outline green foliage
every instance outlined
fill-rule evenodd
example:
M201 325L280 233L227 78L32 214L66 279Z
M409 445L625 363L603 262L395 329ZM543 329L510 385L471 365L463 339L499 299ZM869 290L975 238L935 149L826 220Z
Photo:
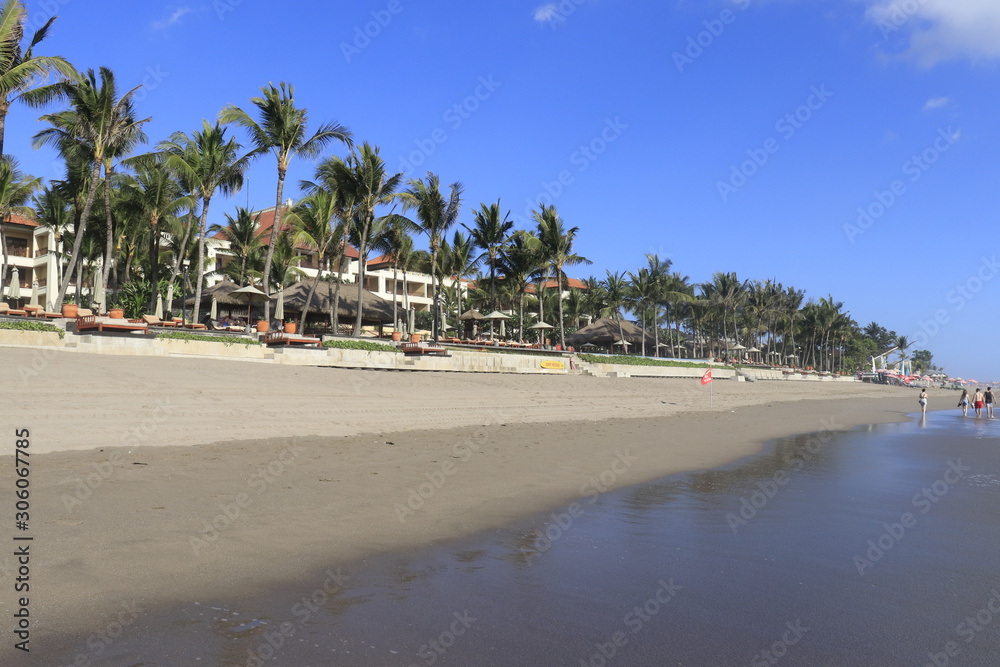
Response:
M113 306L120 308L124 311L126 318L136 319L141 317L145 312L146 306L150 301L151 292L150 281L143 279L136 279L121 285L114 299Z
M50 332L58 333L61 340L65 335L65 331L53 325L47 323L25 320L27 321L14 321L0 322L0 329L11 330Z
M221 343L227 346L238 344L242 344L247 347L254 346L259 346L263 343L255 339L237 336L215 336L204 334L199 334L184 332L167 332L157 334L157 339L167 339L189 341L199 341Z
M347 340L331 340L323 343L321 347L329 348L350 349L370 351L393 352L397 353L401 351L394 346L386 344L365 341Z
M621 355L607 355L609 356L586 354L579 354L580 358L587 363L651 366L681 367L690 368L706 368L709 364L704 363L680 362Z

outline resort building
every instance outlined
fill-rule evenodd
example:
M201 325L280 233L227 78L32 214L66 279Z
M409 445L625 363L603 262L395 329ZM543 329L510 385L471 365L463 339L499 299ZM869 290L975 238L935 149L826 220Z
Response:
M2 284L0 292L5 300L9 299L13 270L17 269L21 300L26 304L30 297L33 287L37 287L39 305L54 307L49 302L54 300L58 293L58 256L56 252L56 240L52 231L30 218L14 214L10 214L5 221L0 222L3 247L3 271L0 277Z

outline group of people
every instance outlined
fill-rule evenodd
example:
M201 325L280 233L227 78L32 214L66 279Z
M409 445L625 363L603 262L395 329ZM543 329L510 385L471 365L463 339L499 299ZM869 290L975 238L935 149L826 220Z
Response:
M981 388L977 388L974 394L970 399L968 390L963 390L958 403L958 407L962 409L964 417L968 415L968 411L971 403L977 417L982 417L983 408L985 408L987 418L994 418L994 407L995 399L992 387L988 387L984 393ZM926 390L920 395L926 399ZM923 407L926 412L926 401L924 401Z

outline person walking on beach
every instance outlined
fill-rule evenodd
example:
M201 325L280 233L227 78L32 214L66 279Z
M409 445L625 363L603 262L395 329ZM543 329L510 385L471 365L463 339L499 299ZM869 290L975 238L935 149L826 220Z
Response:
M963 412L963 416L967 416L968 413L969 403L968 389L963 389L962 393L959 400L957 407L961 408Z
M926 417L927 403L927 393L926 388L922 388L919 397L918 401L921 406L922 416Z
M977 388L977 389L973 397L973 405L977 418L982 416L982 409L984 406L984 395L981 388Z
M991 387L988 387L984 395L984 399L987 416L989 419L994 417L993 409L994 399L994 395Z

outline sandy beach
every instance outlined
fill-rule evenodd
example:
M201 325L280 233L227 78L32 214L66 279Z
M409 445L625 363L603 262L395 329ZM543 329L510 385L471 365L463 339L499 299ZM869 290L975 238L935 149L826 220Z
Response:
M769 439L795 433L849 429L859 424L905 420L917 407L915 390L849 383L715 381L713 408L709 409L709 389L692 380L529 376L357 371L194 359L116 357L0 348L0 363L14 379L6 384L0 417L8 429L1 484L13 504L13 428L31 430L32 625L38 648L72 645L104 626L126 602L147 610L197 599L248 597L271 587L307 581L372 553L412 549L498 526L571 500L682 471L710 468L753 454ZM14 602L12 592L0 598L0 608L9 619ZM7 552L0 563L6 578L16 565ZM952 398L934 400L930 407L952 407Z

